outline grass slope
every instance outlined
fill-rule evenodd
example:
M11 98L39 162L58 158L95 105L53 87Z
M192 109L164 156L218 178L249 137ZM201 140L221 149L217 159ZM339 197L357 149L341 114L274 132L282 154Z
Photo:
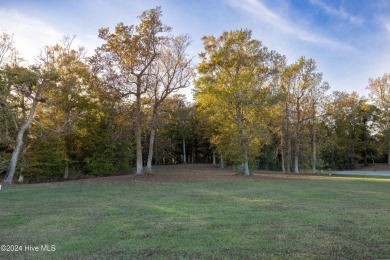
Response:
M116 182L77 182L15 186L0 191L0 245L21 245L23 250L16 252L0 251L0 259L49 259L78 258L87 259L110 258L159 258L166 259L179 258L280 259L285 258L330 259L361 259L390 258L390 179L322 178L270 179L260 177L249 181L238 178L202 181L150 182L146 181L126 183ZM55 245L55 251L26 252L25 246Z

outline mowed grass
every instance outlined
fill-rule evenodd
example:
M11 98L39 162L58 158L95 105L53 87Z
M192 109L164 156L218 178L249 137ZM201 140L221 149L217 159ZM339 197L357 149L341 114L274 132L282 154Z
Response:
M104 258L117 259L145 258L162 259L190 258L195 259L376 259L390 258L390 179L374 179L329 177L289 179L277 178L258 178L248 181L239 177L230 179L219 179L204 181L150 182L74 182L51 184L17 185L0 191L0 245L18 245L23 247L21 252L0 251L0 259L100 259ZM55 251L26 252L26 246L55 245Z

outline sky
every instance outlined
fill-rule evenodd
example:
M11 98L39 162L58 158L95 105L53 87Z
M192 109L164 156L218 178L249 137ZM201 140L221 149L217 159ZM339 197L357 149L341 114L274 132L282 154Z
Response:
M103 43L98 37L98 29L105 27L112 29L119 22L130 25L139 23L138 16L142 11L161 6L163 14L162 21L173 28L172 35L187 34L192 38L192 44L188 51L190 56L196 57L203 49L201 37L205 35L219 36L223 31L251 29L253 38L259 40L270 49L286 56L289 63L293 63L301 56L314 59L317 64L317 71L323 73L323 79L329 82L332 91L355 91L362 95L367 95L368 78L376 78L390 72L390 0L154 0L0 0L0 32L12 33L19 53L26 60L32 63L46 45L56 44L66 35L76 35L75 47L80 46L86 47L89 55L93 55L94 49Z

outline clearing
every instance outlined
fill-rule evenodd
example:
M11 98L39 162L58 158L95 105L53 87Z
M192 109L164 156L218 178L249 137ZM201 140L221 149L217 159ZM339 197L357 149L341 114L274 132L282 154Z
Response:
M126 175L115 177L88 179L58 183L6 186L0 193L0 245L4 245L0 254L1 259L50 259L77 258L86 259L109 258L147 258L170 259L175 258L218 259L222 258L267 259L296 258L313 259L361 259L390 258L390 179L259 173L249 177L236 176L231 170L217 169L209 165L190 165L162 166L156 167L154 174L149 176Z

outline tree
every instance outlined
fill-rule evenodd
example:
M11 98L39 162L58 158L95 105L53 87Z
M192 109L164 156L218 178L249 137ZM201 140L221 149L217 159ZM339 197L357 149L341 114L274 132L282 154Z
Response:
M11 64L16 65L17 61L21 60L17 57L17 52L14 45L15 45L14 39L12 34L8 34L8 33L4 32L0 33L0 68L4 66L6 64Z
M321 88L322 77L321 73L316 72L316 64L314 60L301 57L286 70L286 80L288 85L287 89L292 92L288 96L291 103L291 107L286 106L287 133L289 138L291 138L289 128L290 124L289 121L291 117L293 123L295 144L294 149L294 172L299 173L299 158L301 154L302 135L303 125L307 120L315 118L316 114L315 108L317 103L316 99L317 99L316 95L324 93L327 89L327 84L324 84ZM315 164L316 150L315 146L316 142L315 137L315 132L313 129L313 161ZM290 141L288 138L288 146Z
M156 147L156 154L160 154L158 159L156 155L154 160L164 164L179 163L186 163L189 156L191 156L194 161L195 146L194 141L196 139L195 132L194 109L192 105L187 102L185 96L181 94L175 94L166 98L159 109L160 113L158 123L159 134L156 138L159 144L157 149ZM191 150L191 155L187 151Z
M4 77L5 75L3 70L2 76L0 79L0 118L1 122L0 127L0 146L5 147L2 149L7 149L12 142L11 133L13 129L17 130L18 124L16 117L16 113L12 109L15 105L10 103L14 103L15 101L11 92L11 86L7 84ZM12 56L12 52L14 52L14 43L12 35L5 33L0 33L0 70L2 70L9 64L9 57ZM2 172L6 168L4 163L1 159L0 172Z
M318 127L319 123L318 120L322 115L324 110L323 108L325 104L326 98L325 94L330 88L328 82L322 82L322 74L317 74L314 78L313 84L309 91L310 101L309 100L310 105L309 110L310 108L311 118L312 150L312 173L317 173L317 138Z
M39 101L41 101L41 95L45 88L47 88L51 85L52 81L56 79L56 75L50 70L46 70L36 67L29 68L19 67L7 67L4 71L2 77L13 91L15 95L19 95L25 103L24 99L31 104L29 110L28 117L18 129L15 145L9 165L6 177L4 181L5 183L12 184L13 179L20 152L22 148L24 135L32 122Z
M367 88L370 91L369 96L374 104L380 109L381 113L380 128L385 134L387 141L387 152L388 156L387 163L390 164L390 74L384 74L383 76L375 79L369 79L369 84Z
M209 111L210 119L220 125L219 130L221 134L214 138L217 145L224 146L224 150L231 152L230 158L242 163L244 176L249 175L249 156L258 153L264 128L261 127L264 114L267 110L267 103L270 92L268 87L270 76L270 58L269 51L258 41L251 38L251 32L247 29L237 31L223 32L219 39L212 36L202 37L205 52L200 55L201 61L197 68L199 76L195 83L195 99L200 110ZM239 158L233 152L241 151Z
M117 24L112 34L107 27L99 30L99 37L105 41L103 45L97 49L95 54L91 61L94 67L94 71L102 77L106 82L109 85L124 98L131 96L135 96L136 108L136 116L135 120L136 128L136 166L137 164L136 174L142 174L143 170L142 149L141 98L147 91L150 86L146 83L150 81L148 72L154 61L158 58L160 46L164 42L166 37L162 34L170 31L170 28L162 24L160 18L162 14L160 6L144 12L139 16L140 24L136 26L127 26L122 23Z
M149 146L147 164L147 172L152 173L152 165L154 141L157 129L157 123L159 111L159 108L163 101L171 94L178 91L180 89L188 87L193 74L193 69L191 65L191 61L186 53L186 51L190 43L190 38L186 35L175 37L170 37L163 43L159 52L160 54L154 63L150 66L150 72L153 76L151 79L153 80L149 86L149 92L151 101L152 115L150 130Z
M361 97L355 92L350 93L334 91L331 96L330 100L326 105L326 124L331 130L329 138L332 144L328 148L326 159L330 165L336 168L346 169L355 168L359 162L366 162L367 156L370 156L373 144L371 136L372 129L375 118L376 110L374 106L367 104L367 100L363 97Z
M89 69L84 62L85 51L83 47L80 47L76 50L71 48L75 37L65 36L61 45L50 46L45 48L45 57L42 57L46 62L49 67L53 68L58 76L56 87L50 89L45 95L47 100L45 103L46 113L51 122L46 122L48 127L55 129L62 141L60 146L63 151L64 172L63 177L65 179L69 178L69 166L71 161L72 143L71 141L76 123L86 109L90 101L87 95L87 82L89 75Z

